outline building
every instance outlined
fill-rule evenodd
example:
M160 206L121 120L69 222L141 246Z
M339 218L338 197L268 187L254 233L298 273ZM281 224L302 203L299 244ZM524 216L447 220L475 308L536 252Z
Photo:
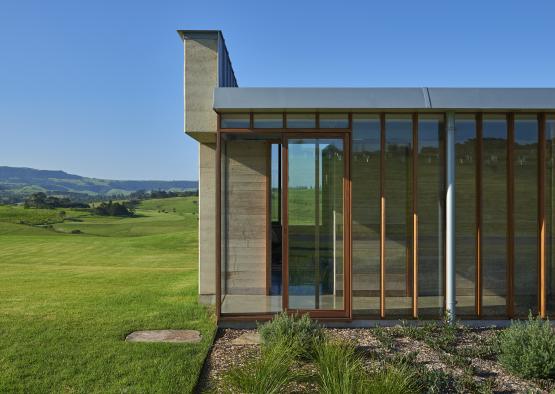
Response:
M447 312L461 319L503 319L528 316L529 311L545 317L555 315L555 216L554 205L555 89L451 88L239 88L222 35L220 31L178 31L184 42L185 133L198 141L200 162L199 289L201 300L215 303L219 322L261 320L283 310L308 312L315 318L339 321L421 318L440 318Z

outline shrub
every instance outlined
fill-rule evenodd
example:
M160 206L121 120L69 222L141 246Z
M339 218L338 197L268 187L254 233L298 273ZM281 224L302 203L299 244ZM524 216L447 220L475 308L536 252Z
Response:
M333 342L324 341L316 350L316 355L315 362L317 369L317 376L319 387L319 392L326 394L336 394L365 393L367 377L363 365L361 358L356 353L355 346L349 343Z
M111 200L107 203L103 202L92 210L94 214L105 216L110 216L129 217L134 215L134 211L129 205L128 203L124 202L121 203L117 202L112 202Z
M293 347L299 350L298 354L300 358L308 359L313 357L317 348L324 341L324 334L321 326L310 318L307 314L301 316L297 315L290 316L285 312L278 314L270 321L258 327L259 332L263 341L264 345L272 345L276 343L287 342Z
M234 368L229 371L223 376L221 389L225 392L231 393L254 394L271 394L284 392L289 385L296 379L297 375L293 368L297 354L297 350L289 342L281 341L263 347L261 356L243 366Z
M527 378L551 378L555 377L555 334L549 321L543 321L540 317L534 318L530 313L528 321L523 322L513 321L510 327L500 334L499 339L500 353L499 360L506 369L520 376Z

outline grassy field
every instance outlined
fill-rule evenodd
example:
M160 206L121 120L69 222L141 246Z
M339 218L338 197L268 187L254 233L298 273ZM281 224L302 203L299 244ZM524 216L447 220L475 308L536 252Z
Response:
M197 206L195 197L145 201L137 210L138 218L95 217L84 211L65 210L65 215L55 210L38 210L0 206L0 339L0 392L191 392L215 331L215 321L211 311L197 304ZM123 342L125 336L136 329L199 329L203 337L201 344L144 344ZM40 226L19 223L36 223Z

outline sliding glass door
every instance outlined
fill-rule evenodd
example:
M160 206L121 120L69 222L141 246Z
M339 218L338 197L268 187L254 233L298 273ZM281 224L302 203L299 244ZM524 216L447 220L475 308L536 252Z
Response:
M349 281L345 265L346 226L347 220L345 209L345 181L347 159L345 148L346 144L344 136L330 137L326 136L316 137L309 135L305 137L287 137L284 151L286 167L284 171L284 191L285 221L284 237L287 241L284 247L287 258L287 269L284 274L287 290L287 303L286 308L294 310L323 311L346 311L345 295L348 295Z

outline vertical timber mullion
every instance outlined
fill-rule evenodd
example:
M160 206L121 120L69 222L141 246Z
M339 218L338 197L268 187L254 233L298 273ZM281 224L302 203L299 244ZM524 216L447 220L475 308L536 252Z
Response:
M482 166L483 144L483 114L479 113L476 117L476 154L476 160L475 177L476 181L475 188L476 198L475 203L476 217L475 219L476 223L475 274L475 311L477 318L480 318L482 314L482 289L483 285L482 276Z
M381 112L380 117L380 316L383 320L385 317L385 242L386 220L385 211L386 207L385 192L385 118L385 114Z
M515 117L514 113L510 113L507 118L508 122L507 164L507 191L508 195L507 216L507 316L511 319L514 315L514 242L515 238L514 223L514 144Z
M352 317L352 215L352 192L351 169L351 147L352 141L350 132L344 136L344 144L345 148L344 159L344 197L344 219L344 249L345 261L343 269L344 271L344 287L343 291L344 297L344 306L350 320Z
M413 138L412 163L412 232L413 236L412 241L412 288L413 292L412 297L412 314L414 319L418 318L418 222L417 199L417 182L418 136L418 114L414 113L412 117L412 140Z
M315 239L314 252L315 254L314 263L315 297L315 310L320 308L320 257L320 151L319 142L316 142L315 147L315 171L314 175L315 179L314 197L315 215Z
M545 206L545 187L546 165L546 115L543 113L538 116L539 125L538 162L538 262L539 268L538 272L539 288L538 297L539 295L538 310L541 317L545 318L547 313L546 306L547 299L546 286L546 229Z

